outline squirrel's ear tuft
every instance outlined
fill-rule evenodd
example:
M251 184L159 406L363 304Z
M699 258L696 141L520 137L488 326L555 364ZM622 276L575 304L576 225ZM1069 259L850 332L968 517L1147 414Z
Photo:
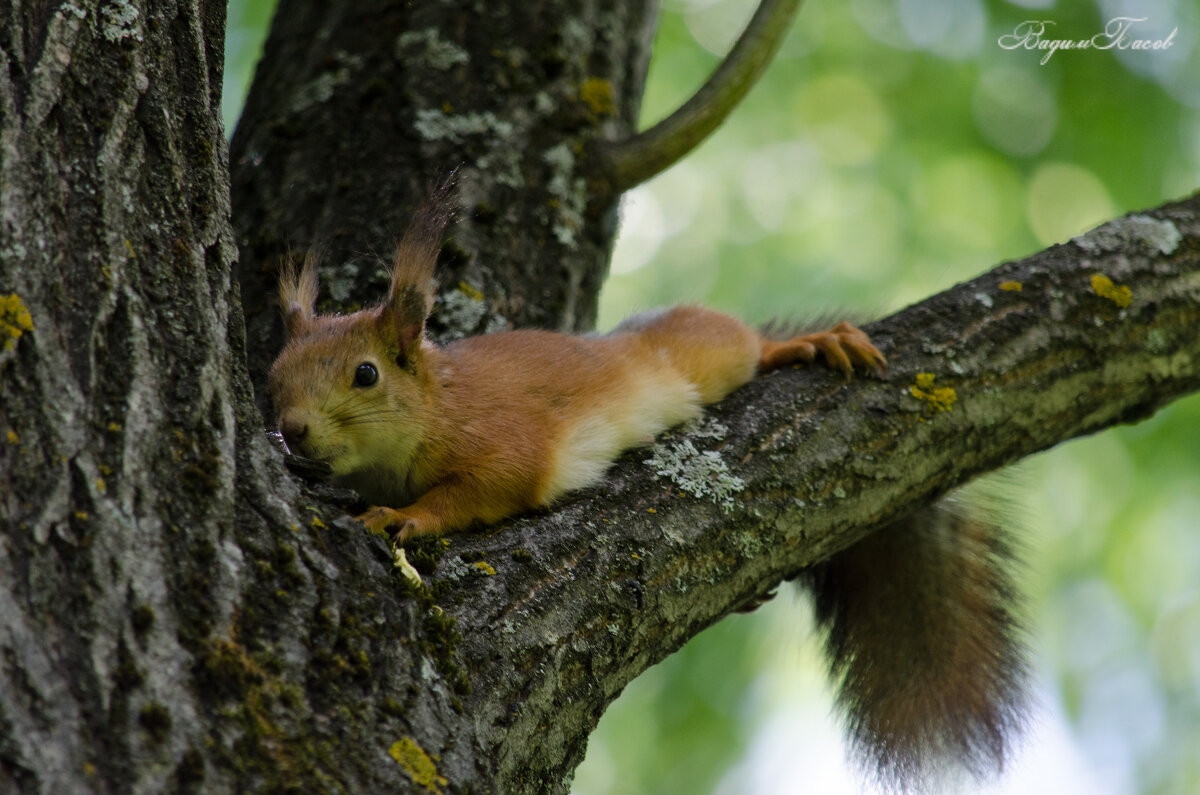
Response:
M297 276L293 258L289 253L283 262L279 286L279 302L287 336L289 340L303 335L313 320L318 289L316 270L320 255L311 249L305 255L302 268Z
M422 322L432 305L433 295L432 281L446 226L453 216L454 208L451 193L455 181L452 174L440 186L431 191L412 216L408 227L396 247L391 272L391 286L388 303L394 306L398 303L413 300L405 296L414 290L425 297L425 309L421 318Z
M383 306L380 321L386 327L381 330L397 343L399 350L397 359L403 364L409 360L419 347L426 319L432 309L434 297L433 277L446 225L453 216L454 208L451 194L455 181L453 172L443 183L432 191L413 214L406 232L396 247L391 274L391 285L387 302Z

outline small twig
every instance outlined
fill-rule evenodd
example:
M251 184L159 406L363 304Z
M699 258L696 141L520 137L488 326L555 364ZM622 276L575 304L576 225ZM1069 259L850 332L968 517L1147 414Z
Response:
M649 129L624 140L599 142L595 151L601 175L613 193L623 192L658 174L682 158L718 127L755 84L776 53L802 0L763 0L737 42L706 83L684 104L668 117Z

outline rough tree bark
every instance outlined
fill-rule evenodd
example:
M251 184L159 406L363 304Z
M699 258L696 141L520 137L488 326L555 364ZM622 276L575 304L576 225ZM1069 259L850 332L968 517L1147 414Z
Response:
M265 443L244 352L219 95L224 4L220 2L26 4L11 0L0 6L0 684L0 790L30 792L336 791L562 792L602 709L632 677L732 610L769 591L783 578L971 477L1069 437L1140 417L1200 384L1200 198L1117 221L1072 243L1001 268L870 327L893 363L888 380L844 383L830 373L779 372L738 392L699 427L624 457L605 484L551 511L413 548L425 582L415 586L393 571L390 549L347 519L344 493L300 487ZM242 277L259 278L282 241L327 240L331 252L384 250L428 173L461 161L465 212L450 250L445 309L468 312L454 327L486 327L489 316L574 329L588 325L612 230L612 197L589 203L586 155L589 138L629 131L653 13L646 7L555 4L407 9L391 3L284 2L234 158ZM485 311L452 295L460 279L485 296ZM251 284L246 297L257 318L272 310ZM343 273L346 290L358 289L359 268ZM261 325L250 349L264 355Z

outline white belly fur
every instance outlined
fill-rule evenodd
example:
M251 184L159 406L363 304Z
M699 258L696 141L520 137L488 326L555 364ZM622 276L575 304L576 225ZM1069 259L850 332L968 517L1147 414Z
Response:
M624 450L651 443L656 435L666 429L699 416L703 412L700 397L695 387L677 371L667 366L635 373L613 398L578 417L558 440L553 454L554 460L540 500L544 505L567 492L588 486L600 481L613 460Z

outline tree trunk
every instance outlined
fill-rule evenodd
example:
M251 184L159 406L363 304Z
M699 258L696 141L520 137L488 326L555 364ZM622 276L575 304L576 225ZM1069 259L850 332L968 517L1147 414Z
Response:
M628 131L638 101L652 11L633 1L620 8L534 4L412 8L390 3L283 2L233 155L243 287L252 316L249 370L237 290L220 98L223 2L38 6L10 0L0 12L0 608L0 790L28 792L320 791L562 792L604 707L632 677L732 610L764 595L782 579L971 477L1067 438L1138 417L1200 385L1200 199L1130 218L935 297L870 329L893 362L889 380L846 383L828 373L780 372L740 390L698 428L624 457L605 484L548 512L516 518L486 532L426 541L410 551L425 580L415 585L394 571L391 551L345 515L350 496L324 487L300 488L265 441L249 380L271 357L270 266L283 245L324 244L348 304L371 297L368 250L384 253L427 180L460 163L460 207L439 307L457 334L501 323L588 327L613 228L613 198L589 194L586 141Z
M206 727L215 702L203 681L203 662L230 636L243 609L247 538L275 549L263 518L249 508L266 500L265 484L280 473L261 437L245 369L242 315L230 269L237 256L229 224L226 148L219 114L224 25L222 2L35 6L14 0L0 9L0 292L8 306L0 355L0 444L1 608L4 615L0 790L59 792L157 790L204 775L223 735Z
M372 0L350 4L281 0L242 118L232 142L234 222L241 252L238 272L247 313L250 367L261 395L264 375L283 342L273 306L278 259L290 249L318 248L326 253L322 279L338 308L355 308L378 299L387 285L384 263L416 204L455 168L458 173L460 211L440 271L443 311L432 329L451 338L512 325L583 331L594 326L597 299L616 228L616 197L590 191L583 155L589 141L630 134L636 120L657 13L655 0L477 4L467 1L413 4Z

